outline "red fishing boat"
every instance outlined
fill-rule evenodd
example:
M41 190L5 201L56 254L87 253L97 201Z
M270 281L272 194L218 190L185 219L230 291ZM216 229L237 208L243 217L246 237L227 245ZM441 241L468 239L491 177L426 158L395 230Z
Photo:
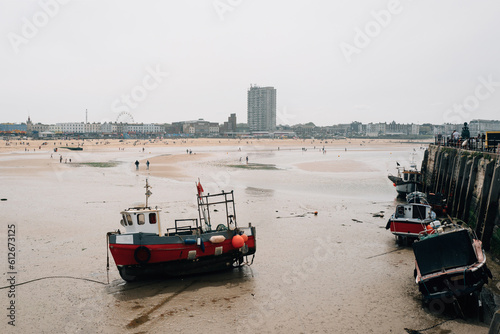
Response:
M250 224L246 227L239 226L237 221L235 208L233 191L205 195L201 183L197 183L198 218L175 220L174 226L163 231L160 222L160 209L150 207L147 200L151 195L150 187L146 179L146 202L145 206L130 208L121 212L122 217L121 224L126 231L107 232L109 248L121 277L127 281L133 281L137 279L154 276L178 276L219 270L252 263L256 249L255 228ZM252 258L248 261L250 254Z
M410 203L397 205L395 212L389 219L385 228L388 229L396 236L398 244L407 244L408 241L417 239L420 233L426 230L428 225L433 225L436 219L436 215L429 204L423 204L423 199Z

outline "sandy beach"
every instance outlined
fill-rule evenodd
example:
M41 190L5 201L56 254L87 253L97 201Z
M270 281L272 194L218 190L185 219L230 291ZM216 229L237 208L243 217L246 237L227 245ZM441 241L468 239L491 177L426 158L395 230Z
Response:
M406 329L421 330L440 324L424 333L488 333L488 327L476 320L451 319L447 314L435 314L422 307L420 294L413 278L414 258L411 248L397 246L391 233L385 230L385 225L397 202L396 193L386 174L396 172L396 161L407 165L412 152L421 163L426 144L388 140L341 139L337 140L306 140L169 139L146 141L91 140L79 141L22 141L0 142L0 205L4 216L0 244L3 261L1 286L7 286L9 277L7 265L7 228L15 224L16 259L14 268L17 283L37 280L15 288L15 298L8 298L7 289L1 290L0 304L6 315L10 300L15 299L16 327L9 326L4 315L0 328L3 333L183 333L189 330L246 333L407 333ZM197 217L194 182L199 178L206 192L234 191L239 221L244 224L251 223L257 228L257 252L253 265L230 271L182 278L126 283L120 277L112 259L107 273L106 232L119 229L120 210L144 203L144 185L147 177L153 188L150 203L162 209L163 229L169 228L175 219ZM63 147L83 147L83 151L71 151ZM140 162L138 171L133 163Z

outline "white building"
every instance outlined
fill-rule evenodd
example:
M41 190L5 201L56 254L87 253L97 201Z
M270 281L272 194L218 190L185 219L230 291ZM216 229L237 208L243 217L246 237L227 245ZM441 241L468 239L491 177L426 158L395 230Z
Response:
M100 131L107 134L116 133L118 129L118 127L116 123L108 123L106 122L102 124L101 127Z
M80 123L74 122L71 122L67 123L57 123L55 124L60 126L63 133L84 133L85 131L85 123L81 122Z
M366 135L372 137L377 137L380 135L385 135L386 133L386 123L368 123L366 127Z
M251 131L268 131L273 132L276 128L276 89L273 87L265 87L251 86L247 93L247 119L248 125Z
M101 127L102 125L99 123L85 123L84 126L84 132L87 133L100 133L102 132Z
M418 124L411 124L411 135L419 135L420 131L420 125Z
M126 124L128 125L124 126L124 130L125 132L146 133L161 133L165 131L163 126L158 125L154 124Z
M58 124L52 124L48 125L48 130L49 132L58 133L62 133L62 127Z

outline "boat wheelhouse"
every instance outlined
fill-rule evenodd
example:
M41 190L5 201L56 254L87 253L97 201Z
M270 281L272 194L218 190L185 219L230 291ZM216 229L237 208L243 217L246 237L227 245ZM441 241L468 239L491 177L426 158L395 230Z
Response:
M415 191L415 192L408 193L406 196L406 200L408 204L414 203L419 204L425 204L429 205L428 199L426 194L422 192Z

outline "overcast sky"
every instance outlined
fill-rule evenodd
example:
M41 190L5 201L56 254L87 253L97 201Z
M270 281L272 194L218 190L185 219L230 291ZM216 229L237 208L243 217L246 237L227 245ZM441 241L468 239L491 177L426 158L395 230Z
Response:
M500 118L500 2L491 0L398 1L314 0L162 0L158 1L52 0L33 1L1 0L0 5L0 122L25 122L29 114L34 122L47 123L85 121L85 109L90 122L98 122L133 119L137 122L161 123L202 118L223 123L231 113L236 113L239 124L247 121L246 98L250 84L277 88L277 124L294 124L312 121L318 126L353 122L445 123Z

